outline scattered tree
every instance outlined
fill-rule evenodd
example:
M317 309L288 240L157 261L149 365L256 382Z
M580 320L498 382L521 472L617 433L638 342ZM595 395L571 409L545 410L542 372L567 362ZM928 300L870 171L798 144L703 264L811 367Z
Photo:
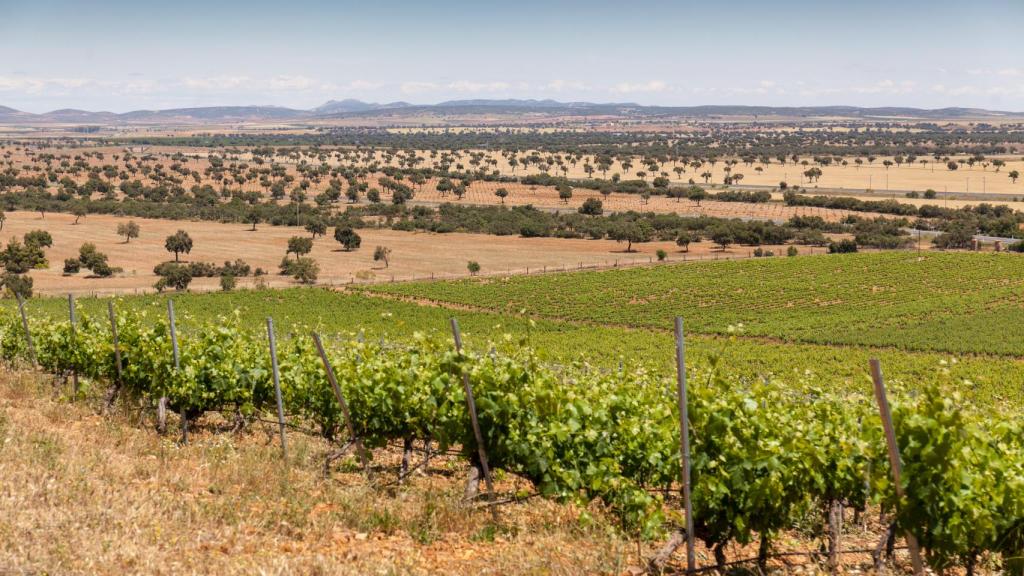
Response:
M708 194L706 190L699 187L695 186L690 188L687 195L690 200L696 202L697 206L699 207L702 201L708 199Z
M609 236L617 242L627 241L627 245L626 252L632 252L632 243L640 243L649 242L653 235L654 231L650 224L645 221L627 221L618 224L611 229Z
M345 251L352 251L358 249L361 245L361 237L350 227L336 227L334 235L336 241L342 245Z
M33 291L33 280L30 276L23 274L18 274L11 272L5 272L0 278L0 282L8 293L13 296L20 296L23 298L31 298Z
M562 183L557 186L558 196L559 194L559 199L566 203L572 198L573 194L573 190L568 184Z
M312 219L306 224L305 229L306 231L311 233L313 240L319 235L321 237L325 235L328 227L326 221L323 219L318 217Z
M138 238L140 234L140 228L138 224L133 221L130 221L126 223L119 223L117 227L117 235L125 237L125 244L129 243L132 238Z
M689 246L692 242L699 242L700 238L696 236L691 232L687 231L681 231L678 235L676 239L676 244L683 249L684 252L688 252Z
M578 210L580 214L595 216L600 216L603 212L603 205L602 201L596 198L587 198Z
M293 236L288 241L286 252L286 258L288 254L295 254L296 259L311 252L313 247L313 242L312 238Z
M715 242L723 251L728 248L728 246L735 242L735 238L733 230L728 225L717 225L709 231L709 236L713 242Z
M376 246L373 256L374 261L383 261L385 265L385 269L389 267L389 258L391 253L391 249L383 246Z
M179 254L184 253L189 254L193 246L193 242L188 233L183 230L178 230L175 234L168 236L165 242L165 249L170 252L173 252L175 256L175 262L179 262Z

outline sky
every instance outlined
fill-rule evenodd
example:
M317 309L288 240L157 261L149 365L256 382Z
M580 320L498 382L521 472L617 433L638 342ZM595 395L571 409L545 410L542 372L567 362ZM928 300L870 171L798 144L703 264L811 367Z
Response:
M274 105L310 109L330 99L354 98L374 102L404 101L419 104L469 98L526 98L687 106L708 104L906 106L929 108L955 106L1024 111L1024 0L926 1L912 0L634 1L482 0L247 1L0 0L0 105L36 113L63 108L114 111L220 105Z

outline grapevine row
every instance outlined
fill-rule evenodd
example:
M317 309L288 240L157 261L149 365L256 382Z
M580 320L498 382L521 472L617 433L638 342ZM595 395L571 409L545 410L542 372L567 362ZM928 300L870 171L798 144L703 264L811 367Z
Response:
M848 397L802 386L797 394L778 381L748 381L727 376L713 363L689 374L694 531L724 563L723 547L730 542L748 543L758 536L765 551L772 538L812 512L824 520L836 504L862 511L873 502L892 512L896 527L916 534L934 567L973 562L980 554L993 553L1010 568L1024 556L1024 426L1017 415L978 415L938 386L923 386L916 395L898 394L892 408L904 465L905 498L898 502L891 484L879 418L865 397ZM366 448L378 448L397 440L420 439L458 450L472 463L478 454L460 379L470 377L490 466L528 478L542 495L559 501L602 502L629 532L653 537L680 523L677 500L680 472L678 413L672 382L641 369L620 372L596 370L585 364L551 367L522 345L501 342L501 353L457 352L450 344L417 334L409 345L397 348L345 338L327 352L350 411L352 430ZM167 397L169 408L193 420L212 410L252 417L275 411L274 390L265 334L242 329L235 314L179 332L180 366L175 367L168 321L142 311L116 315L120 371L108 319L81 315L74 326L68 321L31 319L32 349L19 317L10 313L0 314L0 356L9 363L34 362L51 374L77 373L84 388L117 386L121 395L152 403ZM333 439L345 435L346 423L311 338L300 333L282 341L278 352L283 400L287 413Z

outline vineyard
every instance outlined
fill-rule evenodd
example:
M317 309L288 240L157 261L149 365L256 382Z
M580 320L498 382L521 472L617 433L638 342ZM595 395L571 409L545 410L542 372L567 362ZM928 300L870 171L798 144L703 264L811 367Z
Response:
M969 400L986 406L1024 406L1024 371L1017 357L992 355L959 355L937 352L782 342L746 337L746 328L724 326L725 337L692 333L698 317L688 318L687 352L694 366L708 366L715 361L719 370L744 381L779 378L794 386L806 382L838 392L866 390L868 358L877 357L884 362L889 379L910 385L942 376ZM453 310L404 301L318 289L293 289L174 295L184 327L211 322L226 311L236 311L241 325L258 331L267 316L273 316L283 336L304 333L306 325L335 338L361 330L368 341L404 343L416 332L444 337ZM585 362L602 369L641 369L665 375L675 368L671 357L672 337L666 325L637 329L521 316L517 313L460 310L456 311L467 337L467 345L479 352L502 346L507 336L513 342L526 342L544 362L563 364ZM60 298L44 298L28 301L29 315L50 321L67 319L67 302ZM165 313L167 296L147 295L123 298L119 306L159 316ZM83 298L76 301L81 312L97 317L106 316L107 299ZM9 301L0 301L0 308L13 313L17 308ZM632 268L628 274L645 273Z
M104 405L117 389L118 403L143 407L151 419L163 397L170 412L197 427L213 417L243 428L276 418L275 387L264 319L272 315L277 322L281 408L289 429L314 434L348 452L339 466L357 470L404 446L406 467L427 469L426 460L452 454L476 468L481 465L461 378L469 377L490 470L525 480L531 488L499 489L496 499L514 503L538 497L605 509L623 535L659 541L682 527L678 411L674 395L671 314L676 305L687 314L694 533L708 550L704 565L728 563L727 551L754 544L762 565L794 526L823 544L822 558L839 558L836 509L863 516L880 508L892 534L915 533L933 567L1012 568L1024 540L1020 532L1024 460L1020 412L1024 382L1017 354L977 339L1000 354L958 355L951 330L928 347L891 339L876 349L865 345L867 330L845 332L836 317L862 323L937 320L945 313L947 326L978 321L971 307L949 305L962 300L993 312L986 330L1013 346L1014 292L1019 283L1012 255L929 255L922 259L903 253L770 260L780 271L757 260L479 281L389 285L354 294L314 288L176 296L178 354L176 369L165 295L77 300L75 329L71 327L67 300L47 298L25 302L31 347L16 306L0 309L0 355L11 365L38 364L44 371L79 382L77 395ZM905 498L896 497L866 366L870 357L881 358L893 397L893 414L904 467ZM351 415L346 418L310 334L323 336L327 356ZM455 351L446 324L458 315L466 342L465 352ZM119 344L116 355L107 304L114 308ZM415 445L424 462L408 462Z
M241 425L279 413L289 422L348 448L353 466L391 444L423 444L427 455L453 450L478 469L483 464L462 381L471 383L483 446L490 468L529 480L535 491L505 495L513 501L535 495L561 502L598 502L617 518L620 531L646 538L660 538L679 524L680 441L673 380L657 370L600 368L583 362L553 363L530 347L529 338L502 337L458 350L438 334L414 333L399 343L352 333L358 324L327 334L325 355L321 358L306 325L290 323L272 362L265 332L243 324L240 313L173 325L159 308L112 306L111 318L81 306L75 322L54 319L56 304L52 314L20 317L8 310L0 320L0 353L8 364L36 364L45 371L79 383L75 396L119 400L155 409L162 404L181 417L182 429L212 414L227 415ZM726 545L758 541L762 565L771 552L773 537L814 516L817 538L838 543L834 511L880 505L895 533L913 532L925 550L929 564L938 569L954 565L1002 567L1015 571L1024 549L1024 429L1016 411L991 412L976 408L951 389L950 377L938 374L911 387L895 385L893 415L903 461L905 498L899 499L890 480L880 419L868 394L832 391L798 378L738 378L718 358L688 367L694 531L724 566ZM386 312L374 310L396 330L409 331ZM338 380L333 390L327 365Z
M1021 291L1024 286L1024 261L1014 256L997 254L932 253L924 255L903 252L853 255L831 258L793 258L743 262L709 262L692 265L671 265L641 270L593 272L565 275L477 279L440 283L407 283L366 287L366 291L491 311L589 323L635 327L666 327L674 314L683 314L695 333L726 334L729 326L743 325L746 335L809 343L891 347L944 352L1020 355L1023 346L1017 329L1024 320Z

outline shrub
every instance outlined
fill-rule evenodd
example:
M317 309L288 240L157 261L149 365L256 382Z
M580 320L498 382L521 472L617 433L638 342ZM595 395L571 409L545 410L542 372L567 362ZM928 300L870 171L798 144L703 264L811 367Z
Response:
M251 267L244 261L240 259L236 259L234 262L226 261L223 266L219 269L219 274L223 276L244 277L249 276L251 272Z
M383 246L376 246L373 256L374 261L383 261L385 264L385 268L389 267L389 260L391 252L392 252L390 248Z
M667 253L664 249L659 249L656 251L656 255L659 261L664 261L667 257Z
M80 261L76 258L70 258L65 259L64 263L63 274L68 275L77 274L80 270L81 266Z
M797 256L799 252L796 246L789 246L787 249L787 256L792 257Z
M467 264L467 269L471 275L475 275L479 273L481 269L481 267L479 263L475 261L469 261Z
M319 266L313 258L307 257L299 257L293 263L291 267L290 272L293 278L303 284L314 284L318 278Z
M236 277L229 274L225 274L220 276L220 286L222 291L229 292L233 290L237 284Z
M192 277L213 277L218 275L218 269L214 264L206 262L194 262L189 264L188 265L188 269Z
M845 239L838 242L829 243L828 250L830 254L853 253L858 252L858 247L856 241L848 239Z
M102 277L108 277L113 274L113 270L109 265L107 256L97 250L95 245L91 243L84 243L80 248L79 259L80 266L91 270L95 276ZM65 270L68 270L68 261L65 261Z
M192 280L192 276L187 266L172 262L168 262L157 266L153 271L160 276L154 287L161 292L165 289L172 288L179 291L187 289Z
M603 215L603 205L602 201L596 198L587 198L578 210L580 214L595 216Z

